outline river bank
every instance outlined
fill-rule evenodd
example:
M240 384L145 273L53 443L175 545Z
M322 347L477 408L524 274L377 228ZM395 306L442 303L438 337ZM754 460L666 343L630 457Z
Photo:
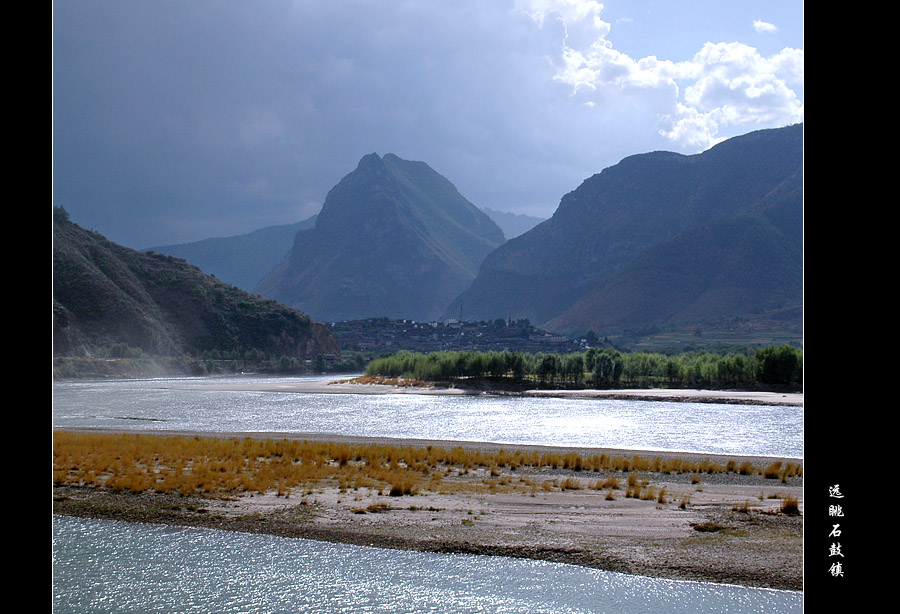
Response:
M560 467L442 466L440 480L397 497L380 487L353 488L327 479L298 491L204 496L129 491L61 484L54 485L54 514L195 526L421 551L462 552L542 559L640 575L796 590L802 590L802 477L794 476L781 480L735 472L589 471ZM373 445L448 446L453 442L396 440L296 434L291 438ZM640 452L640 456L743 462L753 459L721 456ZM578 454L606 453L634 457L634 451L577 449ZM267 439L276 434L206 434L202 437L250 437ZM501 446L467 442L458 445L487 453ZM502 446L509 453L533 451L534 446ZM573 449L540 447L563 454ZM639 487L629 487L630 475ZM776 459L756 459L769 464Z
M658 401L797 406L803 406L803 394L793 392L682 389L667 389L663 388L602 390L588 389L534 389L523 387L515 389L483 383L473 386L437 384L399 378L364 377L313 380L300 378L295 380L287 379L274 383L249 377L240 383L230 382L226 384L212 380L199 383L186 383L182 388L195 389L311 393L358 394L382 395L387 394L468 395L517 396L595 399L616 399Z

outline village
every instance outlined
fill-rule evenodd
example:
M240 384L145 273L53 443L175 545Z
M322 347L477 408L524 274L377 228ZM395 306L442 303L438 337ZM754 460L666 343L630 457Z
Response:
M330 332L339 344L342 350L369 353L391 353L403 350L425 353L443 351L510 351L530 353L567 353L583 351L590 347L587 339L577 340L537 329L526 319L514 320L472 321L468 322L455 320L420 322L408 319L371 318L362 320L334 322L329 325Z

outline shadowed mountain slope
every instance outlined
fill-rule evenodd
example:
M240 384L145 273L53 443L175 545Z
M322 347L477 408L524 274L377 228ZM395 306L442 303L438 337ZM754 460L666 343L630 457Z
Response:
M152 251L181 258L223 281L247 291L252 291L261 278L286 256L292 246L295 235L300 230L314 227L316 215L305 220L294 224L269 226L242 235L204 239L200 241L155 247L142 251Z
M291 253L262 280L256 289L259 293L307 312L318 320L331 321L377 317L428 319L440 316L449 302L472 282L484 257L504 241L503 233L489 217L460 195L452 183L422 162L406 161L392 154L369 154L328 193L314 228L297 232Z
M704 153L688 156L667 152L654 152L630 157L592 177L562 199L552 218L494 251L485 260L474 283L451 304L447 314L467 319L526 318L556 331L599 330L750 313L772 304L789 305L802 303L802 124L780 129L758 131L723 142Z
M93 350L123 343L153 355L177 356L211 350L228 351L253 349L280 356L313 357L319 354L340 354L338 346L326 328L301 312L251 294L211 277L183 260L156 253L144 253L115 244L99 234L82 228L70 221L64 209L53 209L53 342L55 355L89 355Z

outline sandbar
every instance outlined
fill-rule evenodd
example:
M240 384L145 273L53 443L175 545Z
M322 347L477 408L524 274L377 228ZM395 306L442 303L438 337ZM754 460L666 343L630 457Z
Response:
M314 380L299 378L295 380L288 378L277 382L249 377L245 381L237 382L232 381L222 382L211 381L195 384L185 384L180 388L195 389L278 392L352 394L412 394L465 395L526 396L595 399L620 399L658 401L726 403L803 406L803 393L795 393L764 391L686 389L666 389L662 388L601 390L587 389L572 390L556 389L527 389L513 392L500 389L476 389L459 386L422 385L418 383L398 384L358 383L352 379Z
M625 496L626 473L616 471L620 487L600 489L591 485L614 474L544 467L523 469L483 468L451 472L442 477L443 488L396 497L375 489L342 489L335 484L322 484L305 491L279 495L274 493L220 497L118 491L82 486L54 486L54 514L195 526L409 550L468 553L541 559L631 574L802 591L803 529L803 490L802 475L781 480L734 472L701 474L640 472L640 479L661 496L649 499ZM534 447L481 443L350 437L309 433L193 433L197 436L280 438L284 437L421 446L463 446L511 450ZM753 458L690 454L604 450L622 455L700 457L716 460ZM798 501L799 513L783 513L782 502L791 499ZM590 454L601 450L578 448L552 448ZM767 463L776 459L756 458Z

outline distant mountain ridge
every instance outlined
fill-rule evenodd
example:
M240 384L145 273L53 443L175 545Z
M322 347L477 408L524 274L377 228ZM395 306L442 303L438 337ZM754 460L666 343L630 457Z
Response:
M297 308L324 322L379 317L429 319L441 316L450 301L468 286L485 256L506 240L500 228L483 212L462 196L451 182L422 162L406 161L391 153L381 157L375 153L364 156L355 170L347 175L328 193L314 228L297 232L290 254L258 283L256 292Z
M485 260L474 283L452 303L446 314L467 319L524 318L557 332L601 330L722 317L802 302L802 124L779 129L757 131L724 142L700 154L686 156L665 151L631 156L584 181L577 189L563 197L553 217L495 250Z
M314 227L317 215L314 215L307 219L293 224L268 226L245 234L227 237L211 238L193 242L154 247L142 251L152 251L181 258L198 267L206 273L214 275L221 280L247 291L252 291L262 277L281 261L290 250L296 233L300 230Z
M326 327L298 311L248 293L205 274L183 260L158 253L144 253L115 244L99 234L85 229L70 221L64 209L53 209L53 334L54 354L61 356L89 355L95 350L121 344L158 356L192 355L206 351L256 350L277 356L314 357L318 354L341 354Z
M297 231L314 227L318 215L314 215L298 223L269 226L238 235L203 239L199 241L151 247L141 251L152 251L181 258L224 281L247 291L253 291L260 280L290 252ZM529 230L546 219L527 215L481 208L501 229L506 239L513 238Z
M802 328L803 125L797 125L736 136L696 156L659 151L631 156L589 178L562 199L554 215L516 237L508 221L533 225L537 219L474 207L448 180L422 162L411 162L390 154L369 154L329 192L320 214L297 224L267 227L247 234L153 249L181 257L220 279L291 306L324 322L379 317L422 320L449 318L464 320L526 319L546 330L567 334L601 333L705 322L752 314L767 314L769 322L792 317L791 330Z
M502 230L507 240L514 238L526 232L546 219L528 215L494 210L484 207L482 209Z

